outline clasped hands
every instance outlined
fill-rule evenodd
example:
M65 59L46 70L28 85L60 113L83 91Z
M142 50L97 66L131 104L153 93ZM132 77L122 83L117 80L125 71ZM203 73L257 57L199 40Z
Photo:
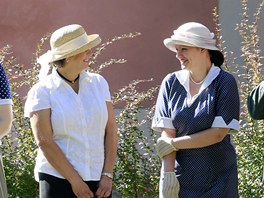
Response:
M172 142L173 138L164 137L160 137L159 139L158 137L157 144L156 148L158 156L162 159L165 156L175 151L178 151L178 149L173 146Z
M179 182L175 173L173 172L163 172L160 179L160 186L159 190L160 192L159 197L162 198L178 198L179 191L180 187ZM157 145L156 148L158 156L162 159L165 156L173 152L179 150L172 145L173 138L164 137L160 137L157 141Z

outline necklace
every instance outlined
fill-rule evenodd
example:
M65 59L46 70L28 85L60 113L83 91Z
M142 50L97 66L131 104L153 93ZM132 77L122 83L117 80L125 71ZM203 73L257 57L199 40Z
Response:
M58 69L57 72L61 78L68 82L74 84L79 78L79 74L74 80L70 80L65 77L60 73L59 73Z
M199 82L195 82L191 76L190 74L189 76L190 80L195 84L198 85L202 84L205 80L205 77L203 80Z

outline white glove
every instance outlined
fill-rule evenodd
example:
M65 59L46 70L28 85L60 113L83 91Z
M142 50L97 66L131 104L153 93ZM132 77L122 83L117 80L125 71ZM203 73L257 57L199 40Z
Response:
M156 148L158 156L162 159L165 156L173 152L179 150L177 149L171 144L172 140L172 138L162 137L161 137L157 140L157 144Z
M179 182L177 178L175 173L173 172L164 172L161 176L160 180L159 193L159 198L178 198L178 196L180 188Z

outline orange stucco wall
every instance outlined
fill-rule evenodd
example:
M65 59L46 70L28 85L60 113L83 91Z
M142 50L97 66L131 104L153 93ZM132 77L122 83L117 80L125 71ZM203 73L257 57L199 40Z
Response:
M163 45L163 39L171 35L173 30L179 25L185 22L192 21L200 22L206 25L213 30L214 26L212 13L213 8L217 5L217 1L192 0L105 0L0 0L0 25L1 29L0 34L0 47L9 44L13 46L13 51L19 62L30 67L30 63L32 58L32 54L35 50L36 44L45 33L53 31L59 27L73 23L78 23L85 27L88 33L99 33L104 42L116 35L132 32L140 32L142 35L133 39L123 40L116 43L108 47L101 55L98 64L112 58L124 58L128 61L124 64L113 65L103 71L103 75L108 81L112 92L128 84L131 80L138 79L145 79L154 78L153 84L146 84L146 87L159 84L166 74L180 68L174 54L166 49Z

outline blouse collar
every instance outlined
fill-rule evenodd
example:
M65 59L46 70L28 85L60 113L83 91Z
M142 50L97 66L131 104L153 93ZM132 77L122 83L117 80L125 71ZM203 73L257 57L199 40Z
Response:
M199 92L192 98L190 93L189 88L190 72L187 70L181 70L176 72L176 76L181 85L185 88L186 92L188 93L187 96L188 101L192 102L203 90L207 88L218 75L219 74L221 69L213 64L212 65L206 77L200 88Z
M62 83L66 83L65 82L59 75L56 70L56 68L53 68L51 75L51 77L53 80L56 86L59 87ZM88 72L85 70L83 70L80 74L79 82L80 80L80 82L84 81L91 82L91 78L92 79Z

